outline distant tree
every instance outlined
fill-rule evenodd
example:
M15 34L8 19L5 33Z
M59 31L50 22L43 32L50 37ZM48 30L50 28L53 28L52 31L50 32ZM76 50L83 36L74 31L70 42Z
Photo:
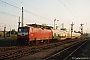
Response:
M16 29L12 29L11 34L16 34L18 33L14 30Z

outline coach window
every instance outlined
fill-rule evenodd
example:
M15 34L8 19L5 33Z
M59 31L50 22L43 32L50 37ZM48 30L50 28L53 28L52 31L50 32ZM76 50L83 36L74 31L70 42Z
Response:
M59 33L58 36L59 37L60 37Z

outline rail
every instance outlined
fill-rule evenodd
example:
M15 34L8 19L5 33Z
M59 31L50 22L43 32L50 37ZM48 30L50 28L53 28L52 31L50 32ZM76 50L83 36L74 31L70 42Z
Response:
M84 41L82 41L68 47L61 50L57 52L56 52L50 56L49 56L43 59L46 60L54 60L52 59L61 60L59 59L64 60L65 60L69 57L81 47L88 41L86 40Z

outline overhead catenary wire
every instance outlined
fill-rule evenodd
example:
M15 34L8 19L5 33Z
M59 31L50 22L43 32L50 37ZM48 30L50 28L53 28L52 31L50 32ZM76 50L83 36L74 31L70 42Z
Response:
M48 16L47 14L45 14L45 13L41 12L41 10L36 9L37 8L31 7L29 4L26 4L25 2L22 2L22 1L18 0L19 2L23 3L24 5L28 6L35 10L45 15L47 15ZM50 20L53 21L53 20L43 17L44 18L50 21ZM50 9L53 9L49 7ZM40 17L42 17L41 15ZM54 11L57 12L54 10ZM31 13L30 11L29 11ZM47 6L48 7L48 6ZM50 16L49 16L50 17Z
M20 9L22 9L18 7L8 3L1 0L0 0L1 2L14 7Z
M28 11L24 9L24 11L25 11L32 14L37 16L48 20L48 21L52 21L50 19L40 16L34 13Z
M0 11L0 13L5 14L11 16L19 18L18 17L20 16L18 16L11 14L4 12ZM30 19L24 18L22 19L30 21ZM37 22L35 21L33 20L33 22ZM39 23L41 22L36 21ZM20 17L20 18L21 18L22 17Z
M70 9L60 0L59 0L66 9L74 16L76 17L74 18L78 18L70 11L72 10L68 10Z
M23 10L36 16L40 17L49 21L52 21L49 19L44 17L31 12L27 10L23 9ZM0 0L1 2L6 4L12 6L21 10L22 9L16 6L11 4L4 1Z
M0 11L0 13L1 13L12 16L17 17L18 17L18 16L11 14Z
M73 7L68 0L67 0L69 4L73 9L75 13L77 13Z
M23 9L24 11L34 15L42 18L51 22L53 22L53 20L47 18L36 14L27 10ZM9 3L5 2L1 0L0 0L1 2L14 7L21 10L22 9L18 7ZM29 19L28 18L28 20L29 20ZM39 22L39 21L38 20L38 22ZM41 22L41 21L40 20L40 22Z
M26 3L19 0L17 1L19 1L25 5L30 7L35 10L45 15L48 15L44 13L39 10L34 8L35 7L31 7L28 3L27 5Z

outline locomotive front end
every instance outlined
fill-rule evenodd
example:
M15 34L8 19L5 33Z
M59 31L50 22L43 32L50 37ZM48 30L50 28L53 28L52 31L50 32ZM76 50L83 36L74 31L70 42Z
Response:
M17 39L17 43L20 44L25 44L26 42L26 45L29 41L29 32L28 34L29 28L27 27L19 27L18 30Z

